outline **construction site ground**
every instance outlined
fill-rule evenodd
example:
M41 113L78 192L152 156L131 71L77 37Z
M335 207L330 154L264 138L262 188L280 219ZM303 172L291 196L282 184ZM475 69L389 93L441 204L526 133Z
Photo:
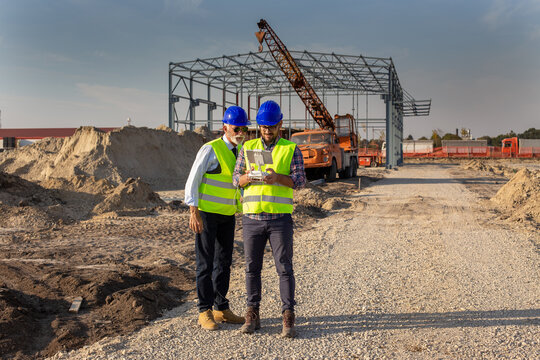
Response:
M411 164L394 171L379 169L361 169L360 174L385 175L383 179L360 191L356 191L354 180L340 181L321 188L340 194L349 203L295 229L295 271L297 282L297 321L299 336L294 340L280 338L281 322L278 283L271 257L267 254L263 272L262 329L254 335L240 334L236 325L224 325L216 332L203 331L197 326L195 301L189 301L132 335L107 339L75 352L58 354L57 358L84 359L158 358L269 359L325 359L329 358L408 359L502 358L531 359L540 357L539 329L540 321L539 239L537 223L507 223L485 198L496 193L505 182L504 178L450 164ZM230 294L232 308L240 312L244 307L244 276L241 260L234 265Z
M222 325L220 331L206 332L198 328L194 288L194 246L182 190L164 189L157 192L162 200L145 193L152 209L99 212L105 205L94 205L95 216L64 220L60 215L52 225L26 228L16 222L18 210L28 225L38 214L31 195L21 196L17 206L3 205L3 215L9 214L10 223L0 224L0 352L4 358L107 359L143 358L152 359L232 359L419 358L540 358L540 259L538 162L432 162L409 162L396 170L377 168L360 169L357 178L310 186L295 193L295 271L297 287L297 315L298 339L282 339L278 280L268 247L263 272L262 329L252 336L239 333L236 325ZM234 312L244 312L245 297L241 218L238 219L229 299ZM24 180L4 174L3 182L22 191L39 192ZM41 202L68 201L65 194L39 195ZM84 297L79 313L67 312L75 296ZM131 186L131 195L142 188L130 179L115 189ZM50 203L47 208L49 214L60 206ZM527 195L516 197L516 190Z

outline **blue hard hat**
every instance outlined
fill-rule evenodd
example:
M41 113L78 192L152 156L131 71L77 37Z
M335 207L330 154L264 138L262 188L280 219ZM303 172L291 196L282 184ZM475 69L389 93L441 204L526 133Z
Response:
M280 106L275 102L271 100L265 102L261 105L259 109L256 118L258 126L259 125L272 126L278 124L282 120L283 116L281 112Z
M248 120L247 115L244 109L238 106L231 106L227 108L224 114L223 123L238 126L244 126L251 125L251 122Z

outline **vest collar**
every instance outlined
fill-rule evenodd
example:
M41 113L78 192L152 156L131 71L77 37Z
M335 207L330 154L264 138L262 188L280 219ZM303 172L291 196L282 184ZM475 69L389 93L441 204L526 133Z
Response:
M274 142L268 145L266 145L266 144L262 137L260 139L264 149L266 150L268 148L274 146L278 143L281 138L279 135L278 135L274 141Z

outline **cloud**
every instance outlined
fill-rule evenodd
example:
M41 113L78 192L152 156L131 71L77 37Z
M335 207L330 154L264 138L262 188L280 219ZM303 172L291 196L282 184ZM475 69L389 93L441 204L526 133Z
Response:
M486 14L482 17L482 21L492 28L498 27L509 15L509 9L514 5L510 1L504 0L497 0L492 3L492 5Z
M531 40L540 40L540 25L534 25L530 33ZM0 42L1 44L1 40Z
M204 0L164 0L164 7L167 12L174 12L182 14L187 14L198 13L202 12L201 5Z
M160 118L164 118L167 112L167 94L163 93L156 93L134 88L127 88L115 87L82 83L78 83L77 87L83 95L92 100L97 101L97 106L107 106L115 112L124 114L135 120L144 121Z
M512 18L517 15L529 14L532 12L536 12L540 11L540 0L494 0L488 11L482 16L481 20L491 28L495 29L511 21Z
M77 88L86 96L107 104L115 105L119 108L139 110L145 107L145 103L149 100L154 100L159 97L166 99L167 98L166 94L159 94L133 88L126 88L98 85L94 85L83 83L78 83Z
M100 58L104 58L109 57L108 53L102 50L95 50L93 53L94 56Z
M71 58L60 54L54 53L45 53L43 57L43 58L54 62L67 63L73 63L76 61L75 60Z

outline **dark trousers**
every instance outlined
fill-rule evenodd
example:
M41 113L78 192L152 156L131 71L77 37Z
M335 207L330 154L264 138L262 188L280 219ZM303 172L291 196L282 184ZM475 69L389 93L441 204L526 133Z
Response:
M232 256L234 239L235 223L235 215L224 215L200 211L203 223L203 230L201 234L196 234L195 244L196 264L196 282L198 301L198 310L202 312L212 308L222 311L229 308L229 303L226 297L229 288L230 274L230 269L232 262Z
M246 278L247 306L257 307L258 309L261 299L261 274L264 252L267 240L269 240L273 255L276 269L279 277L279 286L282 305L282 312L286 310L294 310L295 300L294 301L295 285L295 280L293 270L293 222L290 214L287 214L277 219L271 220L255 220L243 215L243 235L246 266Z

